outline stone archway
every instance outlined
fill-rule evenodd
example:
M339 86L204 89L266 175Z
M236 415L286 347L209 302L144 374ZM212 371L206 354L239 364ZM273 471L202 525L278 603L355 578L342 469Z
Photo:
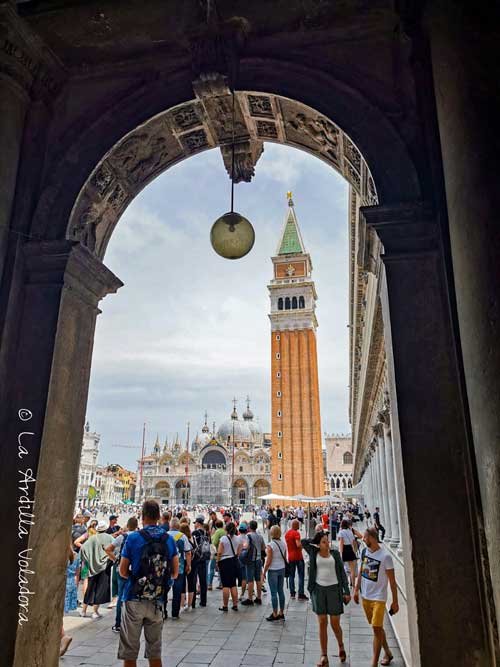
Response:
M191 487L190 482L184 478L179 480L175 484L175 503L180 505L184 505L189 504L190 500L191 492Z
M254 483L253 488L253 495L255 504L265 504L265 501L261 501L261 496L268 495L271 491L271 485L267 480L263 479L259 479Z
M165 481L160 481L155 485L154 490L154 494L161 504L168 505L170 504L171 488L169 483Z
M241 505L245 505L249 503L249 490L248 483L243 478L239 478L234 481L232 488L232 504Z
M415 572L408 572L416 590L413 613L420 621L417 651L426 667L440 663L435 646L457 666L472 655L476 664L490 664L494 613L488 600L488 563L461 363L447 231L447 212L431 68L443 78L438 62L433 61L422 36L423 22L409 10L360 13L355 2L312 19L291 7L276 21L267 22L266 4L258 0L248 6L258 37L250 44L240 63L239 90L275 101L288 100L314 110L315 117L290 118L327 158L333 160L331 123L340 129L365 158L376 185L379 205L364 209L361 221L363 243L350 249L361 256L369 275L376 237L366 226L376 231L384 247L386 298L384 305L390 350L387 366L398 394L390 395L397 419L392 428L401 436L400 468L404 473L403 493L408 502L409 526L405 526L408 545L414 548ZM163 167L170 148L167 137L148 128L141 141L130 141L134 132L169 111L193 103L192 80L193 60L198 81L210 87L210 79L199 65L203 39L196 58L176 40L155 39L153 27L136 30L150 19L147 11L132 16L132 29L121 22L110 2L110 30L89 30L96 20L80 2L48 13L36 3L24 3L22 20L10 2L0 16L7 26L2 64L8 149L1 210L11 224L12 238L7 242L8 225L2 223L2 326L1 381L5 394L0 413L4 443L16 443L23 424L19 410L30 410L31 455L24 462L37 476L35 506L43 507L45 522L32 526L21 546L32 549L34 571L63 570L88 387L94 327L100 299L119 288L121 283L101 262L113 225L128 202ZM16 618L8 618L0 631L8 664L29 665L34 654L48 667L55 666L59 617L45 618L50 604L62 610L63 577L44 581L33 601L29 628L16 629ZM280 138L279 117L267 118L268 104L256 101L255 136L241 137L241 172L258 157L259 141ZM425 506L431 496L449 519L448 533L467 546L460 579L451 582L447 568L457 550L454 540L428 533ZM6 534L16 535L17 453L9 444L3 462L0 487L5 491L2 521ZM216 127L191 126L171 137L190 153L224 142ZM16 568L19 545L12 540L2 555L2 587L8 609L16 607L17 589L11 574ZM467 598L471 623L464 629L442 621ZM448 452L443 432L452 444L447 488L438 476ZM429 561L442 595L429 599ZM210 118L216 117L205 105L202 87L195 86L195 94ZM85 39L60 38L70 26ZM176 17L162 16L158 24L171 26ZM183 110L173 124L191 122ZM113 146L120 146L122 158L113 161ZM433 559L435 543L439 544L441 560ZM145 34L144 44L126 37ZM318 129L317 118L326 118L326 129Z

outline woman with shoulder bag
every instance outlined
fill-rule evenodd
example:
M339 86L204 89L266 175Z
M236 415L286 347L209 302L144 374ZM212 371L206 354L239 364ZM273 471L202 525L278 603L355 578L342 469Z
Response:
M236 586L238 567L238 557L241 551L242 545L239 539L236 535L236 525L232 522L228 522L225 529L226 534L220 538L217 554L217 560L222 588L223 588L223 603L219 610L224 612L228 611L229 594L231 594L232 602L232 609L238 612L238 591Z
M349 587L342 560L338 551L330 548L328 535L320 532L311 540L302 540L302 544L309 556L310 562L308 585L308 589L310 593L313 611L318 617L321 654L317 667L329 667L327 648L328 644L328 617L330 617L330 624L339 644L339 655L341 662L345 662L347 657L344 647L342 629L340 623L340 617L343 612L344 604L348 604L351 598Z
M356 530L351 527L351 523L344 518L341 523L341 529L338 534L337 538L339 543L339 550L343 563L348 563L350 571L351 586L354 588L356 575L356 567L358 544L355 537L362 538L362 535Z
M264 568L262 574L262 581L264 581L266 573L268 574L268 581L271 594L271 598L273 610L272 614L265 619L269 621L285 620L284 612L285 604L284 582L289 570L289 565L286 556L286 545L281 538L281 528L277 525L273 525L270 531L270 541L266 547L266 558Z

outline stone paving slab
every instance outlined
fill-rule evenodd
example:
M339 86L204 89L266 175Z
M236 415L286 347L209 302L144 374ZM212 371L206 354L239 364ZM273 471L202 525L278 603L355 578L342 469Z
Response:
M165 621L162 640L164 667L272 667L276 665L315 667L320 651L316 618L309 603L287 598L285 622L268 623L265 619L271 611L266 595L262 606L242 607L236 612L223 613L218 611L221 601L221 591L209 591L208 606L185 612L175 621L169 618ZM70 649L60 661L60 667L82 667L89 666L116 667L124 665L117 658L118 636L110 630L114 620L115 611L102 608L103 618L99 620L81 619L76 612L64 619L65 631L73 637ZM344 642L349 657L344 667L370 667L372 633L366 622L361 607L350 602L342 618ZM388 617L385 626L389 644L395 656L392 667L405 667ZM340 665L336 640L329 628L329 657L331 666ZM145 647L142 643L138 666L144 667L149 663L143 658Z

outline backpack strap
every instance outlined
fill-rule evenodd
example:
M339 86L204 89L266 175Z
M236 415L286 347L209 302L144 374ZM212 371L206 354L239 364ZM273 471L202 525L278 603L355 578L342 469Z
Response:
M143 539L145 539L146 542L152 542L153 540L153 538L148 531L144 529L140 529L139 533Z

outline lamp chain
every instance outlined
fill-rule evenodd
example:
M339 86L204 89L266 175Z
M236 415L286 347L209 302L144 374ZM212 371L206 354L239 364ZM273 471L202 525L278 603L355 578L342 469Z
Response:
M235 154L235 94L233 87L231 91L232 95L232 147L231 170L231 213L235 212L234 211L234 176Z

